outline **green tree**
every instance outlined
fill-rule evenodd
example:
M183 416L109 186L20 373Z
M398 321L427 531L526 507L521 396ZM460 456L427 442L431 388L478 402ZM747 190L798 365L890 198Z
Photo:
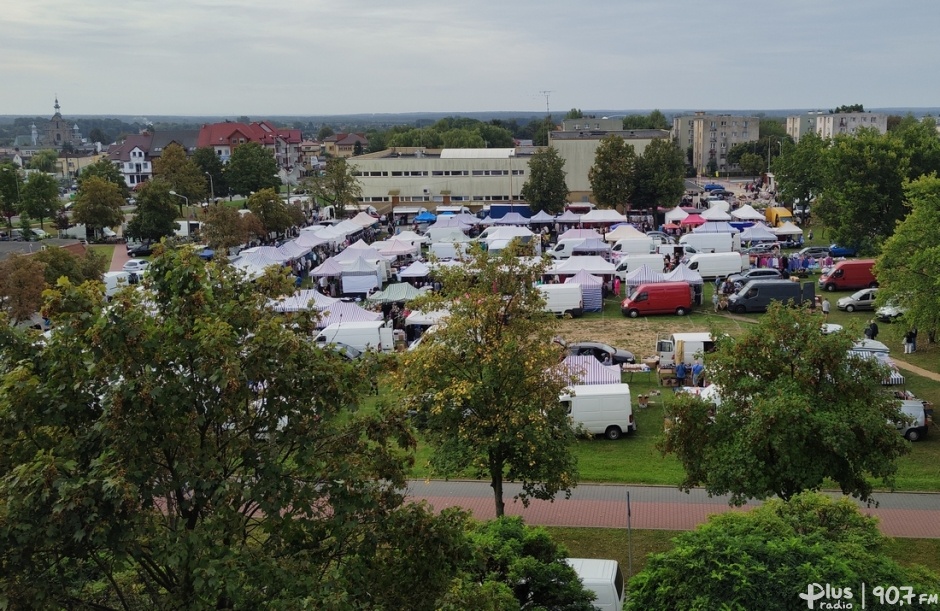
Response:
M288 210L288 205L284 203L275 189L264 189L250 196L247 201L248 208L262 223L267 233L281 234L292 226L292 217Z
M549 146L549 136L550 132L555 130L556 126L550 115L542 119L541 121L535 122L531 125L533 134L532 135L533 144L536 146Z
M229 191L224 170L224 165L219 157L211 147L204 147L196 149L192 156L192 161L198 166L201 173L211 178L210 183L210 195L216 197L224 197L228 195Z
M577 108L573 108L569 110L565 117L566 120L575 119L580 119L584 116L581 110Z
M907 176L909 180L914 180L932 173L940 173L940 135L937 131L937 125L933 118L928 117L921 121L908 114L888 137L900 141L907 158Z
M611 134L602 139L596 151L594 164L590 169L588 175L594 197L601 208L615 208L622 204L627 211L636 185L637 157L632 145L627 144L623 138L615 134Z
M44 173L55 173L58 160L58 155L57 151L49 149L45 149L37 152L30 158L29 165L30 169L37 170Z
M363 148L361 142L357 140L354 145L353 156L359 156L363 154Z
M25 212L31 217L40 220L40 227L44 227L44 220L53 218L61 207L57 182L53 177L44 173L32 172L22 189L21 198L22 205L21 210Z
M475 130L457 128L459 129L451 129L441 133L442 144L444 148L486 148L486 142L479 132Z
M7 227L12 229L12 217L18 213L21 204L20 197L23 187L23 183L18 167L12 163L0 163L0 212L7 220Z
M696 530L678 535L668 552L652 555L645 568L629 584L628 610L667 609L788 610L806 608L806 602L799 597L813 583L851 588L853 598L841 601L860 605L859 583L912 585L915 592L937 592L940 580L923 567L904 568L886 554L890 540L878 532L877 519L862 515L849 499L832 500L820 494L804 493L786 502L775 499L745 513L728 513L713 516ZM911 609L930 609L925 604L915 601Z
M42 293L45 287L44 283L36 280L44 276L45 266L41 261L33 256L14 254L4 260L0 261L0 310L4 313L15 323L27 320L40 309L42 302ZM4 566L0 561L0 567Z
M825 169L829 143L813 131L801 137L796 145L785 145L781 154L774 162L774 172L777 184L778 196L782 201L810 203L821 192L825 181ZM805 206L803 212L805 222Z
M100 128L96 127L89 132L88 137L89 141L104 144L108 144L113 142L113 138Z
M358 179L355 175L355 168L343 158L332 158L327 161L323 174L309 177L302 182L305 188L320 202L326 205L333 205L336 209L336 217L341 218L345 215L345 205L357 203L362 193Z
M44 273L45 287L50 288L55 286L59 278L64 277L74 284L80 284L86 281L101 281L104 274L111 260L100 251L90 249L80 256L74 254L63 248L47 248L32 255L45 266Z
M880 287L878 295L879 303L893 302L908 308L904 315L906 323L921 330L933 342L937 341L937 332L940 328L940 276L937 272L940 267L940 179L935 175L920 178L905 186L905 197L911 208L911 212L897 227L894 233L885 242L875 268Z
M668 130L672 127L671 123L660 110L654 109L649 116L649 122L650 128Z
M515 148L515 143L513 135L507 128L485 123L480 123L476 126L476 130L482 138L487 148Z
M234 149L224 171L225 180L232 193L239 194L245 196L263 189L280 187L281 181L277 175L279 168L272 152L255 142L249 142Z
M177 207L175 199L170 193L170 185L161 179L155 179L145 183L139 190L137 196L137 207L135 215L128 223L126 232L129 237L142 240L157 242L163 238L174 235L177 229L176 221L177 215Z
M565 159L561 158L556 149L549 147L540 150L533 154L529 161L529 176L521 190L521 195L535 212L543 210L551 214L557 214L563 212L569 193L565 179L566 174L564 170Z
M766 170L765 165L765 159L755 153L745 152L740 157L738 163L745 174L751 176L759 176Z
M661 111L655 110L648 115L636 114L628 115L623 118L623 130L648 129L670 129L671 125Z
M778 142L788 137L786 130L786 122L784 118L778 119L760 119L759 124L759 139L768 139L768 141L773 141Z
M680 201L685 190L685 163L681 149L668 139L654 139L646 148L644 152L635 162L635 187L631 200L633 204L649 208L662 206L671 207Z
M187 157L185 150L180 145L173 143L165 147L160 157L154 162L154 176L162 179L170 185L171 190L195 203L206 198L209 191L208 179L202 171L199 165Z
M249 240L249 229L244 216L236 209L227 206L216 205L207 207L204 213L204 224L201 232L203 237L207 242L209 248L226 252L231 248L246 244Z
M324 125L319 130L317 134L317 140L322 141L329 137L334 135L335 131L330 126Z
M854 104L850 105L842 105L835 108L834 110L830 111L830 114L847 113L858 113L865 112L862 104Z
M526 609L556 609L568 611L593 611L594 594L584 588L573 568L565 562L567 551L552 540L543 528L526 527L520 517L501 517L478 525L469 535L477 562L471 563L461 579L477 584L498 584L499 590L511 592L516 603L511 608ZM478 608L470 605L462 608Z
M674 403L674 423L665 434L660 448L676 455L686 472L682 489L703 485L710 494L730 494L733 505L776 495L786 500L803 491L818 490L830 479L846 494L870 501L874 478L888 488L893 484L897 458L909 452L909 443L899 435L894 425L903 420L898 402L881 388L886 372L876 361L849 353L855 333L821 334L819 317L805 310L773 305L754 327L737 338L720 335L706 365L708 378L720 389L720 406L694 397L678 397Z
M102 158L94 163L82 169L77 179L79 190L84 182L93 177L97 177L102 179L117 186L120 191L121 197L126 200L130 196L130 192L127 186L123 176L116 165L106 158Z
M827 152L824 170L824 186L812 211L829 227L833 241L871 251L893 232L897 222L903 219L907 210L903 196L903 182L908 173L908 156L900 141L871 129L860 129L854 136L838 135Z
M424 341L419 349L406 353L399 367L396 390L404 405L417 413L416 422L434 452L429 465L436 474L452 475L469 471L488 477L493 490L497 517L504 514L503 481L521 481L522 491L518 497L526 505L530 498L549 499L562 489L569 493L577 481L577 469L571 446L575 437L558 396L571 381L552 368L558 362L559 350L551 341L557 322L543 311L544 300L534 284L544 270L544 264L533 265L517 256L518 243L492 256L477 246L463 260L462 266L438 270L443 291L413 302L413 307L428 311L449 307L446 323Z
M363 385L353 366L310 342L313 320L297 315L289 325L265 304L292 287L280 271L251 286L228 264L201 262L192 249L173 249L155 258L142 290L123 292L106 307L98 287L61 285L45 304L57 331L45 343L0 328L0 445L0 591L12 608L279 609L416 608L426 586L418 578L428 573L448 584L447 574L419 563L443 563L461 556L447 541L446 524L435 532L435 517L414 507L401 516L407 462L402 452L415 445L403 410L355 410ZM371 583L389 583L367 560L376 555L394 560L400 589L413 595L397 608L372 598ZM415 558L393 554L412 528L441 549L411 543Z
M92 176L81 183L72 213L72 217L75 222L83 224L92 229L96 235L105 227L116 227L124 222L124 214L121 207L125 202L118 187L114 184L96 176Z

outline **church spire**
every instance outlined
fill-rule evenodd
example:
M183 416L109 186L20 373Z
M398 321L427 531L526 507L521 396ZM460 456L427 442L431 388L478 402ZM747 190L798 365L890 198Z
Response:
M60 106L57 98L57 94L56 93L55 99L55 103L54 107L56 115L57 114L59 114L60 110Z

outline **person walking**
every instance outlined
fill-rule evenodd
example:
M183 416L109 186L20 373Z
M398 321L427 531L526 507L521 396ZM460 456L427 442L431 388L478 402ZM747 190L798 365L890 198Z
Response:
M824 317L824 320L828 320L828 318L830 311L830 303L828 298L824 298L822 302L821 307L822 313Z
M912 346L913 339L912 335L912 331L909 330L904 336L903 341L904 354L908 354L912 353L911 344Z

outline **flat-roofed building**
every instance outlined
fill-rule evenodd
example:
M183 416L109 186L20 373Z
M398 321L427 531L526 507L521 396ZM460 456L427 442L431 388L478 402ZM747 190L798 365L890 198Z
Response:
M838 135L853 135L861 128L873 128L882 134L887 133L887 114L881 113L874 113L861 112L857 113L844 113L822 114L816 118L816 133L823 138L832 138Z
M755 116L744 116L725 114L709 114L700 111L693 114L674 118L672 131L678 145L685 151L692 145L692 164L700 175L705 173L713 161L716 170L729 170L727 156L732 147L738 144L758 141L760 117Z

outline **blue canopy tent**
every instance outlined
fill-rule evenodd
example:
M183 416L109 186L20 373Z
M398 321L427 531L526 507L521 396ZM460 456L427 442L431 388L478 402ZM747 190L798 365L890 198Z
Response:
M427 211L423 211L416 216L414 220L419 223L428 223L433 222L438 218L432 213Z

